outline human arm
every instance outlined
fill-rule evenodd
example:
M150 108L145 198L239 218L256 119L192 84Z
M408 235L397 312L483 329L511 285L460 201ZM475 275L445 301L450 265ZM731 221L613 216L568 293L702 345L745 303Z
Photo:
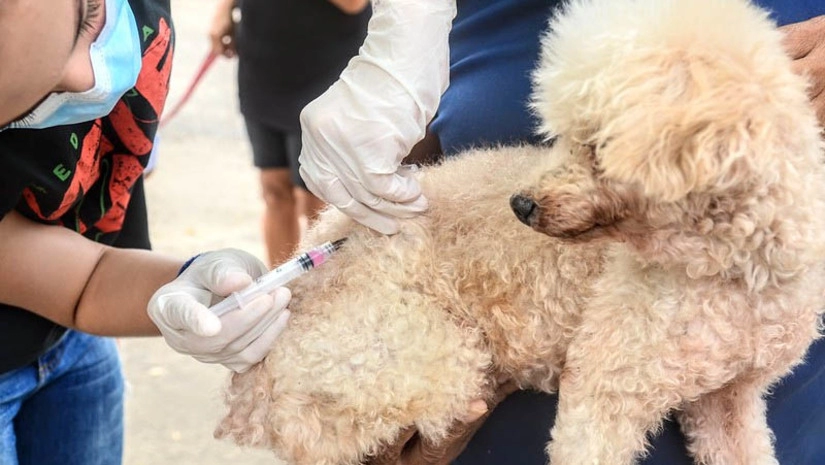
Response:
M237 53L235 39L235 24L233 16L233 12L236 6L236 0L219 0L215 11L209 31L209 35L212 53L222 55L228 58L234 57Z
M348 14L357 14L364 10L368 4L370 0L329 0L330 2L344 12Z
M145 251L113 248L89 240L66 228L36 223L13 211L0 220L0 297L3 303L27 309L61 325L94 334L110 336L139 336L160 334L146 313L146 305L153 293L164 284L174 279L182 261Z
M385 0L375 2L366 40L357 57L353 58L338 80L325 93L305 107L301 114L302 138L303 145L300 160L301 175L313 193L358 221L380 232L390 234L398 231L397 218L415 216L426 209L427 203L414 176L406 170L399 170L401 161L424 135L426 125L434 116L440 97L448 83L449 50L447 41L455 11L455 0Z
M825 125L825 15L784 26L780 29L785 33L785 46L793 61L794 70L798 73L806 76L810 81L809 95L819 118L820 124Z
M230 250L210 252L198 258L178 277L178 271L184 262L149 251L112 248L89 240L67 228L36 223L13 211L0 220L0 302L28 310L63 326L94 334L110 336L144 336L162 334L171 348L205 362L220 363L235 371L243 371L264 357L268 347L285 326L288 312L283 311L290 297L286 290L258 298L242 309L217 318L206 307L215 298L243 288L267 269L260 261L243 252Z

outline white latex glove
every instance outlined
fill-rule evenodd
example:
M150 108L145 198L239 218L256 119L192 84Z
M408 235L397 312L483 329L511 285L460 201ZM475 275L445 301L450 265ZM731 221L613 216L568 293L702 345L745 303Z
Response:
M233 248L203 254L196 258L187 269L174 280L158 289L150 300L148 307L148 315L161 332L169 346L181 353L190 355L200 361L208 363L219 363L236 372L244 372L266 356L275 340L285 327L289 316L286 307L292 296L287 288L280 288L270 295L260 296L239 310L231 311L219 318L207 308L226 296L247 286L256 278L268 270L262 262L248 253Z
M301 176L314 194L338 208L357 221L382 233L391 234L398 231L397 218L411 217L425 210L428 204L410 170L399 170L401 161L425 134L426 126L433 117L441 97L449 82L449 56L448 37L456 11L455 0L374 0L367 36L358 56L352 59L337 81L323 94L304 108L301 114L302 150L299 160Z

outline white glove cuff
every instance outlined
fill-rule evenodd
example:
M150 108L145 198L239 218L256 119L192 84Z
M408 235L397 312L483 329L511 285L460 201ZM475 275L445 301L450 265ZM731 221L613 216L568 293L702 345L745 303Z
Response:
M393 173L401 159L408 154L414 144L423 138L426 126L435 115L441 96L449 84L449 47L448 42L452 21L456 13L455 0L375 0L373 4L373 14L368 27L368 34L358 56L353 58L341 75L341 79L355 95L354 101L368 103L372 110L366 107L355 111L359 114L368 113L367 120L392 122L388 129L399 134L393 138L401 143L396 158L386 160L388 166L374 167L378 173ZM373 112L381 116L368 117Z

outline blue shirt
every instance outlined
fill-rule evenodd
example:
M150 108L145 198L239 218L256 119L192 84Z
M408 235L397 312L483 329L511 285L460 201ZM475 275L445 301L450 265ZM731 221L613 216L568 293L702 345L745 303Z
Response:
M825 0L751 0L754 4L758 5L771 12L771 16L780 26L803 21L818 16L825 14Z
M526 105L530 96L530 74L538 61L540 49L540 32L544 30L554 8L561 2L557 0L458 0L458 11L450 37L451 56L450 85L442 98L438 112L429 129L439 137L444 154L453 154L469 147L510 144L522 141L535 142L540 140L535 134L538 121L527 109Z

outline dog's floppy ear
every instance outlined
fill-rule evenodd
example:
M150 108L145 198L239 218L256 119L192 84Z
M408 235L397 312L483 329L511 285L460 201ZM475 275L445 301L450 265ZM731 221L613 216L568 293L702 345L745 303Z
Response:
M605 178L638 185L646 196L661 201L676 201L690 193L712 190L725 190L736 183L740 183L761 169L756 165L765 151L779 148L770 146L775 135L773 116L775 112L767 108L766 96L758 89L751 88L737 76L742 70L730 69L724 62L705 60L702 56L670 56L668 68L645 76L636 76L636 81L619 90L622 108L592 133L590 143L595 144L598 162Z
M791 114L806 106L805 82L793 74L781 43L782 37L765 13L744 0L612 0L608 2L574 0L551 23L551 32L544 36L542 62L533 77L535 88L532 106L542 119L541 130L548 135L565 135L575 142L594 145L603 177L626 183L637 183L648 197L671 202L698 190L723 189L762 169L787 142L781 133L800 118Z

